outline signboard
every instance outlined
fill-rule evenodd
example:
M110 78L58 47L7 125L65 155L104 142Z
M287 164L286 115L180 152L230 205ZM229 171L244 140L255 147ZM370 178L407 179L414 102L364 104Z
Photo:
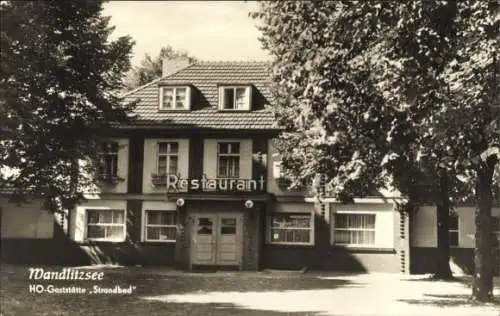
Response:
M168 175L166 183L167 190L181 191L190 190L215 191L226 191L230 192L239 191L243 192L260 191L264 190L265 179L262 175L259 179L231 179L225 178L209 179L205 176L201 179L187 179L181 178L177 175Z

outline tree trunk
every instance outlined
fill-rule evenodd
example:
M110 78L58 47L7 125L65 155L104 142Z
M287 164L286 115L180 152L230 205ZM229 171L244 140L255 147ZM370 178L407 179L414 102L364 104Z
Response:
M473 292L472 290L473 299L483 302L487 301L493 297L493 251L491 219L492 197L492 185L493 167L485 163L478 171L478 176L476 186L476 194L477 204L475 212L475 224L476 224L474 257L475 271L473 277Z
M449 194L447 173L443 170L439 171L437 203L437 254L436 258L437 262L434 278L447 280L453 278L451 271L449 262L450 260L449 233L449 213L450 209Z

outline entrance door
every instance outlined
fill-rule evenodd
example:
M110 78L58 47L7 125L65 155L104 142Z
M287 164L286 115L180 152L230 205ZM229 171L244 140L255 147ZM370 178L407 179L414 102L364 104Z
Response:
M220 215L218 218L218 223L219 225L218 230L217 253L217 265L239 265L240 261L240 249L243 247L239 241L241 233L239 233L240 221L241 221L240 216L227 214L229 215Z
M193 216L194 222L192 252L192 264L209 265L221 265L239 266L241 263L243 242L242 241L242 214L222 213L210 214L198 214Z
M194 216L194 229L193 233L194 237L193 241L192 250L193 257L192 259L194 264L202 264L211 265L216 263L216 255L215 251L216 239L216 222L217 218L215 214L207 215Z

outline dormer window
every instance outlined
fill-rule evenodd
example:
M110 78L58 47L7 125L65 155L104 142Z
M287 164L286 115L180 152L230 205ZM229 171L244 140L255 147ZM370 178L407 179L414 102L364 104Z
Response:
M190 110L190 87L186 86L175 86L177 87L169 86L160 86L160 99L159 110Z
M251 86L221 86L219 93L219 109L225 111L247 111L251 109Z

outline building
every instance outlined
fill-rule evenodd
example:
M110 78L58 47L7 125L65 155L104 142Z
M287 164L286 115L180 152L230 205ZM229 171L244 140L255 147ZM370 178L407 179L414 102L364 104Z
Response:
M288 191L272 141L280 131L274 126L274 118L268 106L272 106L266 62L203 62L191 64L185 59L165 61L163 77L128 93L125 101L137 101L134 122L119 126L102 149L102 165L99 188L89 193L88 200L68 212L67 217L62 220L42 211L37 203L20 206L2 203L2 261L69 264L114 263L129 265L151 265L174 266L186 269L201 267L231 268L245 270L270 269L315 269L345 271L432 272L432 257L436 246L436 220L435 207L425 206L410 216L397 210L404 197L383 193L357 200L355 204L344 205L329 197L317 202L309 191ZM471 272L474 227L473 208L461 207L450 231L454 261L467 272ZM500 207L493 208L497 234Z

